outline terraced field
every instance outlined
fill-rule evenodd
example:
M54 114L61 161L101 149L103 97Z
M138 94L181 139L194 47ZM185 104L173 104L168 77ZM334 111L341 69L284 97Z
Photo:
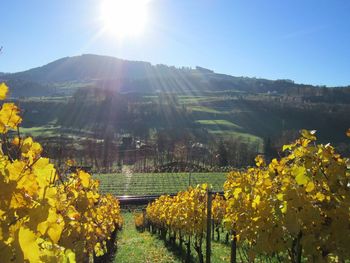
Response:
M94 177L100 181L100 187L102 192L117 195L149 195L154 194L175 193L186 189L189 185L189 173L117 173L115 174L95 174ZM219 191L223 190L223 185L226 179L226 173L191 173L191 185L194 186L198 184L208 183L213 186L214 191Z

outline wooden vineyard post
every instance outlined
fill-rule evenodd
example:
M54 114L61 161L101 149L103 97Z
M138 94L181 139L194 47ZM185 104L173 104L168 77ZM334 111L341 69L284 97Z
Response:
M189 235L188 240L188 241L186 245L186 253L187 251L186 256L186 262L190 262L191 258L191 248L190 250L191 246L191 238Z
M236 233L237 232L233 231L231 233L232 240L231 238L231 258L230 263L236 263L236 256L237 242Z
M147 228L149 227L147 222L146 221L146 209L144 208L142 209L143 217L143 227L142 225L143 231Z
M214 240L215 236L214 237L215 231L215 223L213 217L211 220L212 227L212 231L211 229L212 232L211 235L211 239Z
M212 198L212 193L210 189L208 189L207 192L207 225L206 244L206 263L210 263L211 261L211 232L212 222L211 218Z

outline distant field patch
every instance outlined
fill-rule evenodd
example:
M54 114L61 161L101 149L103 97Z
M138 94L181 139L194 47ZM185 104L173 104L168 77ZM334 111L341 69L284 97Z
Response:
M28 136L29 135L33 136L34 137L42 136L49 137L57 134L60 128L61 127L55 126L39 126L35 127L31 127L29 128L21 127L20 129L20 133Z
M91 131L83 129L66 128L60 127L62 126L48 125L44 125L46 126L25 127L20 127L20 134L27 136L40 137L47 137L45 138L59 136L63 135L67 137L79 139L79 138L83 138L87 136L91 136Z
M220 101L223 99L219 97L197 96L179 96L179 99L180 103L185 104L197 104L207 102Z
M214 126L219 126L217 127L223 126L227 128L234 129L242 129L242 127L238 125L234 124L234 123L227 120L198 120L195 122L203 125Z
M209 130L209 133L224 137L233 137L238 139L241 141L248 143L257 143L259 146L259 151L262 151L263 141L260 137L247 133L240 132L227 130Z
M203 112L217 114L225 114L228 112L224 112L216 110L215 109L203 106L190 106L187 108L193 111Z

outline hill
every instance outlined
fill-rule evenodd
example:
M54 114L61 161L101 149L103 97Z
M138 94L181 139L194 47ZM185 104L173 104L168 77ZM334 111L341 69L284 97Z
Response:
M62 58L43 66L16 73L0 75L0 79L7 81L13 88L12 97L25 96L38 96L71 95L78 89L82 87L92 87L105 88L127 92L151 93L164 92L174 92L180 94L186 94L197 95L206 92L233 92L237 91L242 92L286 94L296 96L324 96L325 88L317 87L310 85L297 84L290 80L272 80L242 77L236 77L217 73L199 66L194 69L185 67L179 68L163 65L153 65L147 62L122 60L114 57L87 54L79 56ZM349 100L349 88L336 88L336 95L344 101L344 92L347 100ZM328 93L333 93L335 89L326 89Z
M322 142L334 142L342 152L349 153L350 146L345 134L350 122L350 87L336 87L332 88L298 84L290 80L272 80L230 76L216 73L209 69L199 67L193 68L179 68L163 65L153 65L147 62L138 62L97 55L84 55L63 58L44 66L17 73L0 75L0 81L6 81L11 88L12 99L21 105L25 119L22 125L22 132L39 136L50 144L60 145L65 144L71 145L71 154L84 155L92 161L94 156L103 163L108 163L107 157L108 150L102 150L109 144L117 150L112 153L130 163L140 157L123 155L120 151L133 152L143 148L141 156L147 153L162 168L166 161L179 163L196 159L198 164L219 163L239 166L251 163L255 155L260 152L275 154L282 144L288 143L296 137L300 129L316 129ZM226 159L216 159L220 152L227 154ZM94 147L99 150L90 151Z

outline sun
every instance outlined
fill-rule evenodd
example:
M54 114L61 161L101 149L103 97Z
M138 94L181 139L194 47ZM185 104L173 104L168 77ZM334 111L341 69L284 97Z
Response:
M100 17L105 31L118 37L135 36L139 35L144 32L147 23L148 17L148 6L149 0L104 0L101 5L101 12Z

